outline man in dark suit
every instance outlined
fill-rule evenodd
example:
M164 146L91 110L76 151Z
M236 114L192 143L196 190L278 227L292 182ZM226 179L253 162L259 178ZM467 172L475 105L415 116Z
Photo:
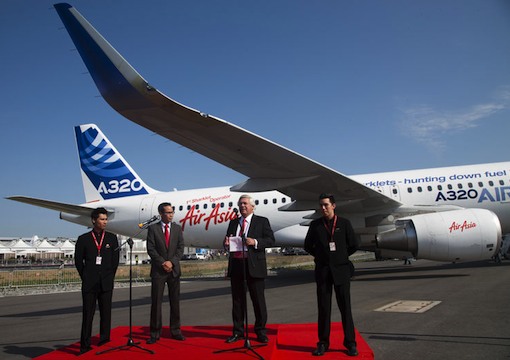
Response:
M170 203L165 202L158 205L158 211L161 217L161 221L148 227L147 238L147 252L151 259L151 304L150 327L150 337L147 341L148 344L155 344L161 335L162 323L162 300L166 283L168 286L168 292L170 308L170 333L172 338L183 341L185 339L181 332L180 315L180 277L181 273L180 262L184 249L184 240L181 226L172 221L174 214L174 209Z
M82 322L80 345L80 354L91 350L91 335L93 319L96 307L96 302L98 302L100 314L100 339L98 345L100 346L110 341L112 296L114 284L114 280L119 261L118 241L117 236L105 230L108 220L107 210L103 208L97 208L92 211L91 216L93 230L79 236L75 248L75 264L82 281L82 297L83 301Z
M306 235L304 249L314 257L315 267L315 278L317 286L318 314L318 339L317 348L311 353L315 356L322 356L329 348L329 342L331 318L331 307L332 287L334 287L338 306L341 313L344 336L343 342L349 356L358 356L355 337L354 324L351 309L350 291L351 265L348 257L357 250L357 240L351 224L349 220L339 217L335 213L336 202L333 195L323 194L318 198L323 217L312 222Z
M230 221L224 243L225 248L230 248L231 238L235 237L244 239L245 246L244 257L241 246L240 251L230 252L228 267L228 275L231 281L233 329L233 335L226 340L228 344L244 338L244 317L246 306L246 294L244 286L243 267L246 274L247 287L254 307L255 319L254 329L257 336L257 341L264 343L268 342L266 325L267 321L267 310L264 293L265 289L265 278L267 274L266 256L265 249L274 246L275 238L268 219L253 214L255 206L253 199L248 195L242 195L238 202L240 218Z

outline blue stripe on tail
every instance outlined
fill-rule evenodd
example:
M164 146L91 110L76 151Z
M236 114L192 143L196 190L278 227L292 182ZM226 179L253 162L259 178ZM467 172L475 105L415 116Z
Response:
M130 168L125 162L123 158L96 127L90 126L76 126L75 130L81 169L86 175L103 199L110 199L136 195L148 194L149 192L144 183Z

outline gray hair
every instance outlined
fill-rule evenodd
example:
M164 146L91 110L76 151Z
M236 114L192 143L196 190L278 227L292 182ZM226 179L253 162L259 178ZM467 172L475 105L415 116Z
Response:
M245 194L241 195L238 201L238 206L241 199L249 199L249 202L251 206L255 207L255 202L253 198L249 195L248 194Z

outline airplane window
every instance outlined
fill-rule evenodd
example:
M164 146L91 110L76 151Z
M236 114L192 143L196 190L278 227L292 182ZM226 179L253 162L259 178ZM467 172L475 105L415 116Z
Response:
M199 204L197 204L196 206L195 204L195 209L198 210L199 210Z
M450 184L447 185L448 189L452 190L453 188L454 187Z
M410 187L408 188L407 189L408 193L412 193L412 188Z
M478 182L479 187L483 187L483 182Z
M427 190L429 191L432 191L432 186L427 186Z
M208 205L207 207L207 204L204 204L203 208L206 209L207 209Z
M191 208L191 206L189 204L187 207L187 210L190 210Z
M441 191L442 189L442 185L438 185L437 188L437 189Z
M461 189L463 188L463 185L460 183L458 183L458 188Z
M232 208L233 207L233 203L231 202L229 202L229 208Z
M211 205L213 209L216 207L216 204L214 203Z
M469 181L468 186L469 188L473 188L473 184L470 182Z
M282 198L282 203L286 203L286 198Z
M268 204L268 200L267 199L263 199L265 200L263 201L266 206Z
M489 181L489 186L494 186L494 182L493 181Z
M418 192L422 192L422 187L420 186L417 188Z
M393 188L392 190L393 194L397 194L398 192L396 188Z
M277 203L277 199L275 197L272 202L274 203L272 204L276 204Z
M259 205L259 200L255 200L255 205Z
M224 203L222 202L220 205L221 209L222 208L224 207Z
M499 180L499 184L502 185L504 185L504 181L503 180Z
M181 206L183 205L179 206L179 211L182 211L183 210L183 206Z

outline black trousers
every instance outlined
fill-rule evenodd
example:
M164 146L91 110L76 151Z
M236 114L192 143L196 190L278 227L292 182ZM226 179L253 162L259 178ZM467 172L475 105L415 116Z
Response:
M110 338L111 324L111 311L113 290L103 291L98 286L96 289L82 293L83 306L82 313L82 322L80 344L80 348L83 349L90 347L91 343L91 336L93 319L96 308L96 302L98 303L100 315L100 341L109 340Z
M151 304L150 327L150 331L151 337L159 338L161 334L162 324L162 301L166 283L168 286L168 294L170 309L170 332L172 336L181 334L180 309L180 277L173 277L170 273L168 276L162 277L153 277L151 280Z
M329 345L331 322L331 309L332 289L334 288L338 307L341 313L342 323L344 335L343 345L348 348L356 346L354 324L351 310L350 289L350 281L340 285L334 285L332 276L328 268L326 267L316 272L317 293L318 305L318 334L319 342Z
M244 336L244 321L246 305L246 293L244 288L243 267L246 272L247 286L253 306L255 317L254 331L258 336L262 335L266 335L267 331L266 326L268 316L265 298L265 278L255 278L249 275L247 265L248 259L231 259L231 284L232 302L233 334Z

